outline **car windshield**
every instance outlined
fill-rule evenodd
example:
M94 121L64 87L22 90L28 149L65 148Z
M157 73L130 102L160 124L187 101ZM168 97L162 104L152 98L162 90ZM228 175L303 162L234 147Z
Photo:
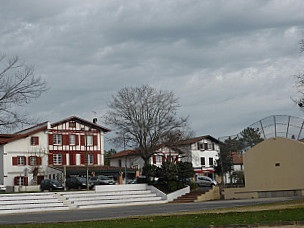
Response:
M82 183L86 183L86 178L82 177L78 177L77 179Z
M49 181L53 184L60 184L60 182L58 180L52 179Z
M104 176L99 176L99 179L104 180L110 180L108 177Z

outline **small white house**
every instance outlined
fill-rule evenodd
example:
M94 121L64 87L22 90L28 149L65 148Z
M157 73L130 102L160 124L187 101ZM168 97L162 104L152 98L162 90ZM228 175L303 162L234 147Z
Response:
M110 159L110 166L119 167L126 167L140 170L142 169L144 165L144 161L141 157L138 149L134 149L136 150L130 150L122 151L111 156ZM159 167L161 166L163 162L169 159L171 160L169 161L175 162L179 161L182 157L182 151L167 145L163 145L158 147L159 148L155 150L155 152L151 157L149 161L150 164L153 164Z

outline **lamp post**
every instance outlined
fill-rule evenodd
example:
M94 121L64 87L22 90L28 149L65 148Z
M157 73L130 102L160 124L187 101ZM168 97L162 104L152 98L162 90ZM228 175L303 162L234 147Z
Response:
M88 169L88 157L87 142L87 133L85 130L85 148L86 152L85 150L86 154L85 152L86 158L86 185L88 191L89 189L89 179L88 172L89 174Z
M123 144L125 155L125 184L127 184L127 155L126 150L125 139L125 135L123 135Z
M89 174L88 165L88 157L87 142L87 131L85 131L85 129L86 128L82 128L80 129L86 132L85 133L85 157L86 163L85 161L86 169L86 187L88 191L89 189L89 177L88 172ZM90 132L90 129L89 130Z

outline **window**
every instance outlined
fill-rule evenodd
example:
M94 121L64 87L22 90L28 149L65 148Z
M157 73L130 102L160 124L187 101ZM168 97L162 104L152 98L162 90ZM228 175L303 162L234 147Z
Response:
M25 182L24 181L24 177L22 176L17 176L16 179L16 185L22 185L23 186Z
M25 165L25 157L23 156L18 156L17 159L17 164L20 165Z
M76 122L72 121L70 122L69 123L69 127L74 128L76 127Z
M214 166L213 159L214 158L209 158L209 166L212 167Z
M205 166L205 157L201 157L201 166Z
M69 144L72 145L76 145L76 135L69 135Z
M197 143L198 150L204 150L204 143Z
M33 145L39 145L39 137L35 137L37 136L33 137L35 136L31 137L31 145L35 146Z
M211 143L208 143L208 150L211 150L212 148L212 147Z
M62 135L56 134L54 134L53 137L54 141L54 145L61 145L62 143Z
M208 143L204 143L204 149L207 150L208 148Z
M162 163L162 156L158 155L156 157L156 163Z
M121 160L118 160L118 166L121 167L122 165Z
M92 135L88 135L87 137L86 135L87 143L86 141L87 145L86 143L87 146L92 146L93 144L93 136Z
M37 157L33 156L32 155L29 159L29 164L32 165L37 165Z
M62 163L62 155L60 154L53 154L53 164L56 165L61 165Z
M88 154L88 164L94 164L94 158L93 154Z

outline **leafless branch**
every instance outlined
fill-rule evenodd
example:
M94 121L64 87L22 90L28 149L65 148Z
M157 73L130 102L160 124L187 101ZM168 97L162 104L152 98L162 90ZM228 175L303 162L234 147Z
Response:
M124 88L118 92L118 94L112 97L111 103L109 104L110 110L105 116L106 123L112 125L120 134L119 138L123 135L129 144L139 149L142 157L146 162L153 154L156 146L168 139L169 135L179 131L187 126L187 118L181 118L177 116L177 111L180 106L177 101L177 99L172 92L159 91L149 86L144 86L137 88Z
M17 106L21 106L25 104L30 103L33 99L38 98L41 94L47 90L46 82L39 77L34 74L34 66L29 66L21 62L17 56L10 58L3 54L0 58L0 129L14 127L20 124L25 124L30 123L26 116L18 112L16 108Z

